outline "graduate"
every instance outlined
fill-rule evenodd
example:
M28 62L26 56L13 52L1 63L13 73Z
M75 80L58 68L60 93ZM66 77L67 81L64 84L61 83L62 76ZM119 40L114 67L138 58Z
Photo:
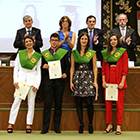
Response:
M93 104L93 97L94 97L96 93L96 89L98 89L97 78L97 69L96 60L97 62L96 55L96 51L89 49L90 45L90 39L88 34L84 32L80 34L78 38L77 46L76 50L73 50L71 55L71 59L70 78L70 86L72 93L73 97L74 95L76 99L76 107L79 120L80 124L79 128L79 132L80 134L83 133L84 128L83 115L83 100L85 100L87 105L87 110L89 121L89 126L88 124L89 130L88 128L89 133L93 133L93 125L92 127L93 119L93 115L94 111Z
M108 83L113 84L118 84L118 101L116 101L117 115L117 126L115 134L118 135L122 134L121 133L121 128L123 117L124 100L125 90L126 86L127 88L126 78L128 71L128 57L126 49L120 47L119 39L117 35L118 34L112 34L109 38L109 43L108 48L102 51L103 58L102 73L102 85L104 89L104 92L107 87L106 83L107 85ZM106 119L107 127L105 131L103 132L106 134L110 132L114 131L114 126L112 123L112 101L107 101L107 100L105 101L106 107Z
M57 133L61 133L60 126L62 110L62 103L63 95L65 87L65 80L69 74L69 69L68 52L67 50L60 48L59 49L60 38L58 34L57 33L53 33L50 37L50 41L51 47L47 50L46 50L41 53L43 56L43 61L42 65L43 73L43 83L44 87L43 91L44 97L44 101L43 120L43 129L41 132L41 134L45 134L49 132L50 119L51 115L51 110L53 99L54 99L55 108L54 113L54 131ZM60 77L56 76L53 77L53 79L51 79L49 71L51 68L49 64L49 62L56 62L54 61L59 61L60 63L60 65L56 71L56 69L51 72L55 74L53 75L58 75L54 71L58 72L58 69L61 69L62 73L58 73L59 76L60 74ZM56 63L53 64L56 65Z
M26 48L27 49L18 51L17 58L16 56L15 62L14 73L13 77L15 89L20 89L20 87L19 85L21 81L23 81L25 82L25 86L28 86L29 88L27 95L28 106L28 110L26 122L26 133L30 133L32 132L31 125L33 124L34 110L36 93L39 88L41 80L41 54L38 54L40 53L34 51L33 47L34 45L34 41L32 37L30 36L26 36L24 39L24 44ZM9 124L7 128L7 132L10 133L14 132L13 131L13 126L15 123L18 114L19 108L22 100L23 99L18 96L14 96L14 101L11 108L9 120Z

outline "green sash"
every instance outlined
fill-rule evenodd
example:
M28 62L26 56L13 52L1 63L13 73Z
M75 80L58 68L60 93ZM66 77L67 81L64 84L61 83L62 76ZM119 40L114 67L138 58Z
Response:
M49 50L49 49L42 52L41 53L44 58L46 61L47 62L52 61L61 60L68 51L64 49L60 48L59 48L53 56L50 51Z
M94 51L90 49L88 49L86 53L85 52L83 56L81 56L78 51L79 50L73 50L72 53L74 59L76 63L88 63L96 52L97 51Z
M107 62L117 62L123 54L126 49L122 48L117 48L115 52L110 56L110 55L111 54L107 53L107 49L106 49L102 51L101 52L106 63Z
M18 51L19 55L19 56L21 67L28 69L31 69L32 70L39 60L41 58L41 54L40 54L36 52L32 53L34 54L29 58L31 59L28 59L27 52L26 48L25 50L20 50Z

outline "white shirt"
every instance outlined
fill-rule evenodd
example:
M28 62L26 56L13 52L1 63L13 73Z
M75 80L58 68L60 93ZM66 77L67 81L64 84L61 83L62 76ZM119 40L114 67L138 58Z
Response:
M125 26L124 30L121 26L120 29L122 36L126 36L126 26Z
M31 34L32 28L32 26L30 29L24 28L26 29L26 33L29 34L28 30L29 32L29 29Z
M91 31L93 37L94 28L93 30L90 30L87 28L89 37L90 35L90 31Z
M19 58L19 54L18 54L15 60L14 74L13 75L14 83L17 82L21 81L19 80L25 81L28 86L32 86L37 88L38 89L40 85L41 79L41 59L39 60L37 64L36 64L32 70L24 68L22 68L20 62ZM33 52L34 54L34 51Z
M125 36L125 38L122 40L125 42L127 27L125 26L123 30L123 28L119 26L121 34L123 35L121 36ZM126 44L129 45L130 45L131 41L130 41Z

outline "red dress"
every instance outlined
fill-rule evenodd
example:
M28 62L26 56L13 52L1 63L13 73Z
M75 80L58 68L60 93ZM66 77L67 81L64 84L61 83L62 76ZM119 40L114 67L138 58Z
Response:
M127 75L128 71L128 58L127 51L125 51L118 61L116 65L116 67L110 67L108 62L105 62L103 58L102 71L102 75L106 76L105 77L105 82L108 83L118 84L119 85L122 79L123 74L124 75ZM127 88L127 83L125 78L124 88L123 86L123 88L118 90L118 101L116 101L117 113L117 124L120 125L122 124L123 116L123 111L124 97L124 93L125 93L124 89ZM109 124L107 123L112 123L112 101L105 101L106 107L106 123ZM104 91L105 93L105 90Z

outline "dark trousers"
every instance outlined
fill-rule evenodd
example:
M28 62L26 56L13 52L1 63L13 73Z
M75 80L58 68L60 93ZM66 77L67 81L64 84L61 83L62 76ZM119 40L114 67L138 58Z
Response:
M51 110L53 99L54 99L55 108L54 113L54 128L55 130L59 130L61 118L62 108L62 101L64 89L64 85L63 84L60 86L59 86L55 84L51 85L45 85L44 90L44 104L43 119L43 130L48 130L49 128L51 114Z
M89 124L92 124L94 112L93 103L93 97L76 97L76 106L78 117L81 125L82 123L83 125L83 99L85 99L87 107L88 118L89 120Z

